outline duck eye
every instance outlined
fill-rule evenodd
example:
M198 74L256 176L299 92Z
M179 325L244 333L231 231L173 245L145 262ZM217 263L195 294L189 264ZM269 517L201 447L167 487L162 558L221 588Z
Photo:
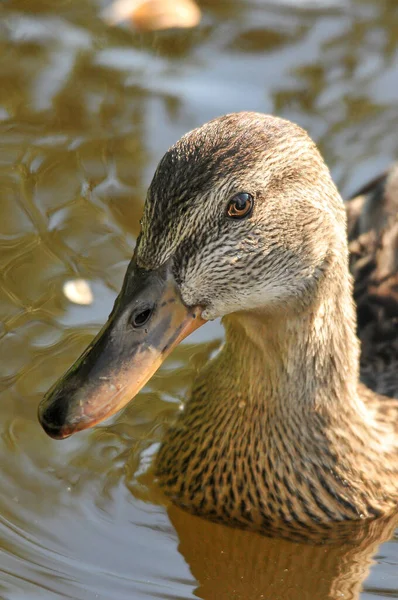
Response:
M251 214L254 202L253 196L248 193L243 192L237 194L232 197L228 203L227 208L227 216L234 219L240 219L248 216Z

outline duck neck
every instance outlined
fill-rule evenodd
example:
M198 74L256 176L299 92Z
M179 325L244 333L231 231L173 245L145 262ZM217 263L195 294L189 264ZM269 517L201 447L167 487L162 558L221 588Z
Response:
M226 360L222 362L233 367L229 375L241 390L247 390L247 401L252 403L265 402L268 410L285 417L290 413L299 411L302 415L314 411L337 413L353 411L357 418L361 408L357 393L359 366L359 346L355 331L355 311L352 300L350 280L348 273L335 272L332 277L325 279L315 300L304 308L262 314L250 312L225 317L226 341L223 353Z
M304 308L276 313L238 313L225 317L226 342L219 354L202 369L196 380L191 398L166 437L157 457L157 474L165 490L177 503L193 512L226 522L280 534L286 528L290 533L298 526L307 528L308 524L354 520L379 514L381 504L396 503L395 491L381 500L380 493L380 458L385 450L385 438L377 428L372 413L358 394L358 341L355 334L355 317L348 272L336 266L320 285L318 297Z

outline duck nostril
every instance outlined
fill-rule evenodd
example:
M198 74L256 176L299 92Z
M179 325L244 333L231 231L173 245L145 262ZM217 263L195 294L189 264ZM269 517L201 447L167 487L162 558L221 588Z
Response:
M147 308L145 309L140 311L136 311L132 314L131 319L131 324L132 324L134 328L139 328L146 324L150 318L153 312L153 308Z

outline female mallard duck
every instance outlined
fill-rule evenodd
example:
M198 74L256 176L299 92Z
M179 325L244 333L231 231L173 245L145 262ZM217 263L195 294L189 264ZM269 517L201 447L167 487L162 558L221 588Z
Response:
M65 376L52 388L40 405L39 418L48 435L60 439L93 425L119 410L141 389L174 347L188 334L207 321L222 316L227 338L221 352L198 373L189 403L165 439L156 459L156 473L167 494L179 505L195 513L230 524L273 532L376 517L394 511L398 498L398 401L377 395L359 381L359 344L356 334L356 315L349 272L345 206L315 145L301 127L279 118L253 113L237 113L218 118L183 136L162 158L148 192L139 239L121 290L105 327ZM397 298L397 172L385 185L384 212L370 194L368 211L359 211L359 199L350 205L350 235L358 237L352 244L352 268L357 277L354 290L359 302L359 334L364 342L364 378L374 389L398 393ZM384 233L377 241L373 224Z

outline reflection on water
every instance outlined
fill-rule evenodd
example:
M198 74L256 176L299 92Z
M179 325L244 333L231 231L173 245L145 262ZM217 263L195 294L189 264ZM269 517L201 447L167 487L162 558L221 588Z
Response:
M0 376L2 434L0 441L0 536L2 548L0 594L2 598L168 598L327 598L357 598L364 579L363 600L397 596L398 544L392 540L378 548L378 543L391 538L393 524L379 524L364 534L362 544L336 548L300 546L222 528L170 509L169 517L151 479L149 464L164 431L183 400L196 369L218 345L223 332L217 324L208 325L177 351L131 406L110 423L61 443L49 440L37 425L36 408L41 395L78 355L107 316L132 251L148 182L159 157L182 133L218 114L243 108L277 113L303 124L317 140L343 190L350 191L398 156L398 10L395 0L330 0L319 2L234 0L202 1L203 22L192 31L137 34L127 28L109 28L100 17L106 0L11 0L2 6L0 97ZM90 307L69 303L62 291L65 281L78 277L89 280L95 299Z

